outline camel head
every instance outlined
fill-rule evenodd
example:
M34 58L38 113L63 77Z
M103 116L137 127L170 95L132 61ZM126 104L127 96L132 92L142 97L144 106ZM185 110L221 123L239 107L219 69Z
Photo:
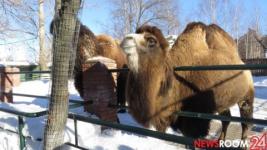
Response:
M125 53L126 53L128 61L128 65L129 69L136 73L138 72L139 66L141 66L144 61L150 60L154 60L157 58L161 58L165 56L165 55L168 51L169 45L167 41L164 37L161 31L157 28L158 27L145 25L137 29L136 33L126 35L126 36L121 43L121 46Z
M111 36L102 34L103 35L100 35L96 36L97 41L100 49L99 48L99 52L102 56L115 60L118 68L122 68L123 66L123 65L127 64L126 57L123 51L120 47L119 41L115 39L114 40Z
M98 44L100 47L101 52L100 52L103 56L107 57L111 57L110 54L111 56L111 51L120 47L118 46L116 41L110 36L102 34L103 35L100 35L96 36L96 37Z

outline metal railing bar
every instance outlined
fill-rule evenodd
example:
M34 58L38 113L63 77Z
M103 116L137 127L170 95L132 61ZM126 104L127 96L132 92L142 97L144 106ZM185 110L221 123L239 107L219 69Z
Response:
M174 70L177 71L196 71L213 70L254 70L263 69L267 69L267 64L249 64L243 65L239 64L241 65L218 65L202 66L183 66L175 67Z
M15 96L30 97L35 98L50 99L50 96L46 96L36 95L27 94L17 93L11 93ZM69 99L69 102L74 103L78 103L82 104L87 103L91 103L94 101L83 101L76 99ZM3 93L6 94L8 93Z
M65 144L79 149L84 150L90 150L79 146L77 146L69 142L65 143ZM19 133L15 131L7 129L5 129L1 127L0 126L0 130L5 131L16 134L17 135L19 135ZM30 138L31 140L31 137L25 137L24 135L24 138ZM42 140L42 139L41 138L41 140Z
M52 72L49 70L45 71L26 71L12 72L5 72L5 74L49 74Z
M77 125L77 118L76 120L75 116L73 116L74 124L75 140L75 145L78 146L78 138Z
M0 127L0 131L3 130L1 131L5 131L18 135L19 136L20 135L19 132L8 129L6 129L2 127ZM31 137L29 136L24 136L25 140L27 138L31 139Z
M50 96L46 96L36 95L28 94L16 93L12 93L13 96L17 96L28 97L37 98L46 99L50 99ZM83 101L78 99L69 99L69 102L72 103L78 103L84 105L89 104L93 104L93 100L88 100L84 101L83 99ZM125 109L129 107L127 106L119 106L110 104L109 106L108 104L109 107L114 108L119 108L123 109L123 108ZM3 92L5 94L9 94L4 92Z
M51 97L47 96L35 95L28 94L16 93L12 93L13 96L18 96L25 97L38 98L44 99L48 99ZM5 92L4 94L6 94Z
M193 139L191 138L180 136L169 134L159 132L137 127L126 125L119 124L101 120L92 118L90 118L83 116L71 113L69 113L68 118L69 118L73 119L74 115L77 120L95 124L109 127L137 134L147 136L152 137L163 140L181 144L193 146Z
M79 103L74 103L69 105L69 109L77 108L78 107L83 106L83 104Z
M267 69L267 64L234 64L232 65L217 65L199 66L182 66L174 67L174 70L177 71L195 71L212 70L254 70L263 69ZM48 74L52 72L48 70L46 71L30 71L12 72L5 72L5 74ZM123 68L121 69L109 69L109 72L126 72L130 70L127 68Z
M15 110L8 109L6 108L1 108L0 106L0 111L16 115L26 117L32 118L37 117L43 116L43 115L47 114L47 110L33 113L29 113Z
M0 127L0 130L6 131L12 133L19 135L20 134L16 131L10 130L11 129L6 129L2 127ZM31 139L31 137L29 136L25 136L23 137Z
M119 69L109 69L107 70L111 73L114 72L128 72L130 70L127 68L123 68Z
M49 80L52 78L50 77L20 77L21 81L31 81L43 79L45 80Z
M241 64L237 65L218 65L200 66L182 66L174 67L174 71L196 71L219 70L254 70L263 69L267 69L267 64ZM130 70L127 68L123 68L121 69L109 69L109 72L126 72Z
M37 79L22 79L19 81L24 82L33 81L40 80L43 79L41 80L45 79L43 80L48 80L52 78L39 78Z
M10 130L11 129L6 129L0 126L0 131L3 130L3 131L7 131L11 133L13 133L18 135L20 134L16 131Z
M9 109L5 108L1 108L0 106L0 111L7 113L13 114L19 116L33 118L43 116L47 114L48 112L48 110L41 111L32 113L33 112L28 113L30 112L25 112ZM81 106L83 105L79 103L76 103L69 105L69 109L70 109L76 108Z
M25 137L24 137L22 132L24 125L23 117L22 116L18 116L18 129L20 144L20 150L23 150L25 147Z
M204 119L212 119L224 121L238 122L245 123L251 123L256 124L263 125L267 126L267 120L257 119L248 118L234 117L236 116L229 117L218 115L209 114L203 113L191 112L183 111L179 111L181 112L177 112L177 115L186 117L190 117Z
M65 143L65 144L79 149L84 150L90 150L79 146L77 146L69 142Z

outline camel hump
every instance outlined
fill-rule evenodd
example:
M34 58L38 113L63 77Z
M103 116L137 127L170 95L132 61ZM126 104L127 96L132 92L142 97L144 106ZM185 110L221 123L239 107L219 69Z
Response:
M189 23L184 30L178 37L175 43L172 48L173 49L179 49L179 51L174 50L173 52L175 53L179 53L182 49L186 49L188 51L187 54L189 51L199 53L202 51L208 52L208 46L206 42L206 31L207 25L201 22L191 22L193 23Z
M219 26L215 24L211 24L210 26L209 24L208 31L212 31L216 32L214 31L218 32L227 39L231 40L232 41L233 41L232 37L220 27Z
M199 29L206 30L207 27L204 23L200 22L192 22L188 24L183 32L184 33L191 32L192 30Z
M95 40L95 34L86 26L82 24L80 24L80 35L84 36L85 35L91 38L94 38Z
M163 34L160 29L155 26L145 25L142 26L136 30L136 32L137 34L146 32L151 34L155 36L159 42L162 49L167 49L169 47L169 43L168 42L165 38Z
M223 50L221 49L232 51L235 49L236 49L236 44L232 37L220 27L219 26L215 24L210 24L206 29L206 39L207 43L211 49L216 49Z
M96 38L96 39L100 41L104 41L113 42L114 41L115 42L113 38L111 36L104 34L99 34L101 35L97 35Z

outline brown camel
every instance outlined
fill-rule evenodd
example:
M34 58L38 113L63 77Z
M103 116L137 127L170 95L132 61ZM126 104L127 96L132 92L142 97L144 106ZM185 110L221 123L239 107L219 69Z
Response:
M96 36L97 41L100 48L100 52L102 56L115 60L118 68L122 68L123 66L123 65L127 64L126 57L123 51L120 47L117 41L110 36L102 34Z
M101 35L95 36L86 26L82 25L81 25L80 29L80 33L78 41L77 53L77 57L75 67L74 77L75 81L74 83L76 88L79 92L82 97L83 97L83 93L82 76L81 64L85 63L86 60L94 56L99 55L115 60L116 64L117 64L117 68L122 68L126 66L127 65L126 58L126 57L116 40L114 40L111 36L105 35ZM125 87L126 83L127 73L123 72L118 74L118 77L116 90L118 101L118 105L124 106L125 104Z
M92 31L88 28L85 26L81 24L80 29L77 48L76 57L74 69L74 83L75 87L79 93L82 98L83 96L83 81L82 64L85 64L86 60L90 59L92 57L99 55L101 55L100 50L100 48L97 42L96 37Z
M164 132L169 125L174 129L180 129L185 136L195 137L203 137L208 135L210 120L189 118L179 116L174 112L181 111L188 111L206 113L214 113L218 112L222 115L231 116L229 108L235 104L238 103L240 109L241 117L248 118L252 118L253 108L254 91L252 77L250 71L174 71L172 67L177 66L218 65L235 64L243 64L238 54L234 40L224 31L218 26L213 24L208 26L200 22L196 23L190 23L176 41L174 45L170 50L168 43L161 32L157 27L149 26L143 26L138 29L135 34L130 34L125 37L121 45L127 55L128 62L128 66L130 70L127 82L126 95L130 110L134 118L140 123L146 127L151 125L155 126L157 130ZM222 132L219 138L224 140L229 122L223 122ZM249 125L242 123L242 139L246 138Z
M85 25L81 24L80 29L78 40L76 56L75 64L74 69L74 84L81 97L83 97L83 86L82 82L83 78L82 71L82 64L85 64L88 59L92 57L100 55L115 60L118 68L123 68L127 64L125 55L121 49L118 43L118 41L107 35L101 35L95 36L93 32L87 27ZM120 104L124 105L125 101L125 90L124 92L126 81L127 73L120 73L118 76L117 88L118 100ZM53 33L54 22L53 20L50 26L50 32Z
M110 36L102 34L103 35L100 35L96 36L97 42L100 48L100 51L101 55L112 59L116 61L117 67L117 68L121 69L122 68L127 68L127 63L126 56L122 49L120 48L119 41L114 39ZM125 89L128 72L119 72L117 78L117 85L116 89L117 97L117 105L120 106L125 106Z

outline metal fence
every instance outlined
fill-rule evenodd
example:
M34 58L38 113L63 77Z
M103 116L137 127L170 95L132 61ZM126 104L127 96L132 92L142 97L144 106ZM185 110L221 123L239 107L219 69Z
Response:
M255 59L244 59L243 61L247 64L267 64L267 58L259 58ZM255 76L267 76L267 70L265 69L258 69L256 70L252 70L252 74Z
M67 117L74 120L74 125L75 143L66 142L65 144L81 149L87 149L78 145L78 140L77 129L77 121L82 121L90 123L109 127L125 131L156 138L181 144L186 145L193 149L194 148L193 143L194 139L191 138L168 134L141 128L125 125L114 123L109 122L97 119L95 119L83 116L77 114L69 113ZM182 66L174 68L175 71L192 71L215 70L248 70L267 69L267 64L248 64L246 65L226 65L204 66ZM178 115L183 116L197 118L208 119L212 119L224 121L232 121L237 122L258 124L267 126L267 120L257 119L248 119L237 117L228 117L210 114L190 112L184 112L180 111L182 112L177 112ZM17 134L19 135L20 141L20 149L25 149L25 138L22 131L24 124L23 118L27 117L32 118L43 116L47 114L47 110L34 113L30 113L13 110L4 108L0 108L0 111L12 114L18 116L18 130ZM69 106L70 109L79 107L83 106L87 104L92 104L94 101L90 101L87 103L80 101L70 100L71 104ZM25 74L29 73L33 74L35 73L40 74L44 73L48 73L51 71L36 71L34 72L10 72L10 74ZM30 95L19 93L13 93L13 95L19 96L36 97L48 99L49 97L46 96ZM115 72L128 71L127 69L113 69L109 72ZM13 131L6 130L6 131L13 132Z

